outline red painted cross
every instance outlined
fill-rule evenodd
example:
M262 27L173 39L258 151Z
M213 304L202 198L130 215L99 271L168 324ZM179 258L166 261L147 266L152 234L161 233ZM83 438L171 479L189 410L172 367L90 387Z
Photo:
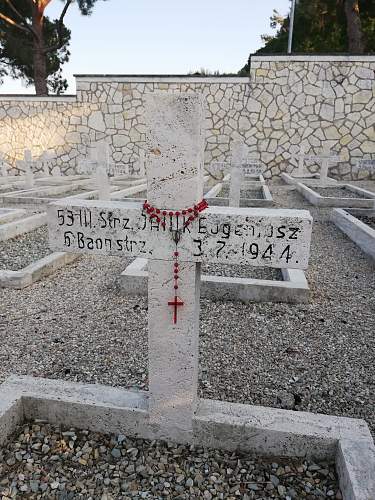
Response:
M184 302L176 296L175 295L174 301L169 301L168 304L170 306L174 306L174 324L178 323L177 322L177 310L178 306L183 306L184 304Z

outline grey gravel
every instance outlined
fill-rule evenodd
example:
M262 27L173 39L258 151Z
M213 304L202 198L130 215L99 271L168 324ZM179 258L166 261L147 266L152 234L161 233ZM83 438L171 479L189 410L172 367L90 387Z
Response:
M354 216L362 222L369 226L373 229L375 229L375 217L359 216Z
M261 189L241 189L241 199L263 199L263 193ZM224 186L219 195L221 197L228 198L229 196L229 187L225 186Z
M362 194L354 192L344 187L342 188L335 187L333 188L325 188L313 187L312 189L317 192L322 196L324 197L343 198L351 198L355 199L362 198L366 198Z
M307 278L311 288L311 301L307 304L278 304L270 303L248 304L201 301L199 394L204 397L277 407L364 418L375 432L374 395L375 366L373 361L375 352L375 263L329 221L330 209L314 208L292 189L281 186L272 189L277 207L309 208L314 218L312 252ZM119 291L116 280L129 261L113 258L85 257L53 275L21 291L6 289L0 291L0 332L2 343L0 355L0 381L13 373L130 387L147 388L147 300L143 297L125 297Z
M208 264L202 264L202 273L211 275L229 277L235 277L256 279L269 280L282 280L282 275L280 270L271 268L252 267L240 265L230 265Z
M240 498L247 500L258 498L291 499L342 498L338 485L333 463L307 461L302 459L254 458L242 454L157 441L150 441L125 437L120 441L116 435L105 435L83 430L69 429L67 434L63 428L39 421L24 424L6 446L0 450L0 493L3 499L26 497L32 499L40 498L57 499L74 499L78 498L107 500L121 498L151 499L172 498L189 500L194 498L234 500ZM41 450L48 444L49 451Z
M30 232L3 242L0 242L0 269L17 271L51 253L48 247L48 235L46 225Z

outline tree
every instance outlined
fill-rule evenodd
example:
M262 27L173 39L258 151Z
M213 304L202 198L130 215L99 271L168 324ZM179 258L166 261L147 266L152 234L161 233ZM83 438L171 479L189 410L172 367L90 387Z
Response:
M34 84L34 78L33 39L30 34L14 26L7 25L4 32L0 31L0 73L16 78L22 79L28 85ZM50 50L45 53L46 81L47 87L53 92L60 93L67 88L67 82L62 76L61 66L68 61L70 55L68 49L70 38L70 31L64 26L60 27L62 47L54 50ZM49 47L56 46L58 42L58 21L51 22L49 18L44 17L43 34L45 44ZM30 15L30 9L28 3L24 1L18 3L17 7L19 12L26 17Z
M352 53L375 52L375 37L374 33L375 23L375 2L371 0L299 0L296 9L293 42L293 51L303 53L314 53L347 52ZM274 36L262 35L265 46L258 50L257 53L286 53L289 29L289 16L283 17L275 11L270 19L272 28L278 30Z
M364 47L363 38L359 8L359 0L345 0L345 11L347 23L348 44L349 52L354 53L362 54L364 51Z
M34 82L36 95L48 95L48 86L51 90L58 91L63 90L66 84L61 75L61 65L69 59L69 53L67 48L70 38L70 31L64 26L64 18L70 6L75 0L60 0L64 4L58 20L50 21L45 14L46 7L54 0L0 0L0 60L2 64L2 72L7 71L12 77L23 77L27 83ZM90 15L97 0L76 0L80 11L84 15Z

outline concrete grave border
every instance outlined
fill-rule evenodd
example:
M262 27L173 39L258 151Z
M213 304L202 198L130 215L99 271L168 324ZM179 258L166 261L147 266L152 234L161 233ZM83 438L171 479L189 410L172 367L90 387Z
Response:
M271 193L267 185L261 181L257 181L251 182L248 181L244 183L244 189L259 188L262 192L264 198L258 199L244 198L240 197L240 207L271 207L275 204ZM229 206L229 198L225 198L218 196L213 196L209 191L205 197L209 205L216 206ZM219 194L223 187L222 184L220 190L217 194Z
M38 228L47 223L47 216L45 212L37 214L22 219L13 221L5 224L0 225L0 242L8 240L14 237L19 236L26 233Z
M0 207L0 224L8 223L16 220L27 215L27 211L22 209L9 208L5 207Z
M306 185L301 183L296 183L296 190L307 200L314 206L322 207L351 208L371 208L375 207L375 193L369 191L349 184L338 184L334 186L338 188L345 187L351 191L369 197L367 198L344 198L326 197L322 196L311 188ZM320 186L323 187L333 187L331 186Z
M0 288L22 289L52 274L57 270L74 261L80 257L74 254L70 254L65 252L53 252L53 253L42 258L34 262L22 269L17 271L7 270L0 270Z
M375 210L351 210L353 215L342 209L334 209L331 213L330 220L343 232L358 246L368 255L375 260L375 230L356 218L355 215L366 215L375 218Z
M323 187L334 186L339 183L336 179L329 177L323 182L321 180L319 174L310 174L303 177L299 177L298 175L293 175L283 172L281 174L281 178L286 184L291 185L296 185L297 183L301 183L308 186L319 187Z
M246 303L251 302L272 302L295 303L306 303L309 299L310 292L304 271L293 269L281 269L284 281L217 276L203 274L201 277L201 293L202 297L214 300L239 301ZM147 259L137 258L120 274L119 282L121 289L129 295L147 295L148 280Z
M257 456L309 457L322 460L335 460L340 486L344 500L373 500L375 488L375 447L366 422L359 419L324 415L200 399L193 420L193 433L187 441L195 445L232 450L238 450ZM28 420L41 419L49 422L97 432L131 435L146 439L154 439L156 430L149 417L149 394L143 391L135 392L119 388L21 376L10 376L0 387L0 445L4 445L18 426Z

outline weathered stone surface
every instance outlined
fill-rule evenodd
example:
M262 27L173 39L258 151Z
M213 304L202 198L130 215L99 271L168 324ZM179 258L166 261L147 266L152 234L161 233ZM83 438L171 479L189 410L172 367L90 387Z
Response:
M266 267L306 268L307 264L312 220L308 212L299 211L296 217L294 211L265 209L232 209L228 207L211 207L200 216L196 224L190 228L190 239L183 239L179 245L180 260L199 262L249 264ZM142 257L152 259L170 259L175 247L170 232L178 227L175 221L171 226L168 215L166 217L167 229L162 229L157 223L150 223L142 213L142 206L138 203L129 203L125 208L122 202L101 203L89 200L65 202L56 202L49 207L49 227L52 235L51 246L53 250L122 256ZM183 225L182 215L179 219L179 228ZM159 208L171 208L166 205Z

